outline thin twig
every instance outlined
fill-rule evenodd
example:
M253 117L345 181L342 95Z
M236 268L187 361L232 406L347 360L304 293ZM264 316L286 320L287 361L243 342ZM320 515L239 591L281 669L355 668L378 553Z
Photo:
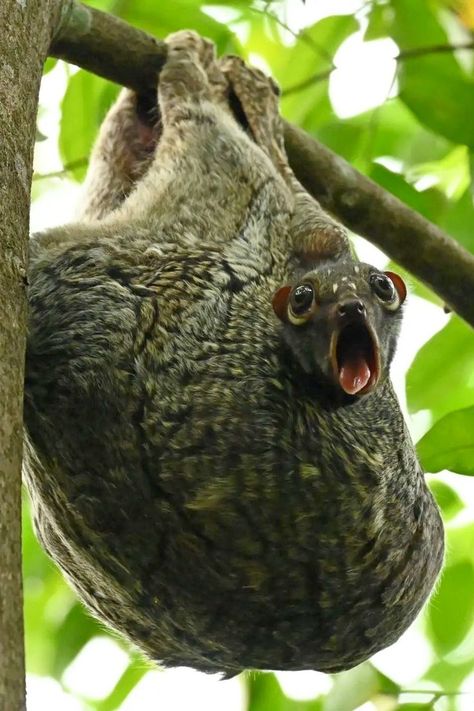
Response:
M281 95L286 97L292 94L296 93L324 80L328 79L332 72L334 71L335 67L333 66L317 73L298 83L286 88L282 89Z
M84 157L69 162L63 165L62 169L57 171L53 171L48 173L34 173L32 177L32 181L39 181L51 178L59 177L63 177L69 173L77 168L85 166L88 164L88 158Z
M254 13L263 15L272 20L294 37L297 41L301 41L313 50L319 57L324 59L331 63L332 63L332 59L331 55L324 47L320 45L303 30L298 32L296 32L286 23L276 15L269 12L266 8L262 9L252 7L248 9Z
M396 61L404 61L404 60L418 57L431 54L446 53L452 53L459 50L470 50L474 49L474 40L462 43L454 44L440 44L414 48L410 49L402 50L395 57Z
M419 694L420 695L424 694L429 695L450 697L451 696L470 695L474 695L474 691L445 691L438 689L434 690L430 689L400 689L397 693L397 695Z

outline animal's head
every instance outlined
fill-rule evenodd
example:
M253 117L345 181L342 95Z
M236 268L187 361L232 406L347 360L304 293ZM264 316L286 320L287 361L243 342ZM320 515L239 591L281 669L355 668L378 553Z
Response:
M406 287L401 277L391 272L383 272L367 264L346 262L338 265L326 265L307 273L293 283L281 287L273 296L273 309L283 324L284 338L297 362L305 373L332 384L340 393L353 397L360 396L372 392L387 375L395 351L402 313L401 307L406 297Z

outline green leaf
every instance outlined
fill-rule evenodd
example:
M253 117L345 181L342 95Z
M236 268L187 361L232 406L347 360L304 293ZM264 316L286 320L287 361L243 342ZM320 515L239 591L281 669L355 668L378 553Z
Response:
M444 655L458 646L467 634L474 623L474 568L471 560L462 560L444 569L440 583L430 602L428 609L428 625L435 649L439 654Z
M122 703L132 690L149 670L154 668L150 663L149 667L143 658L138 658L131 661L121 676L111 693L105 699L95 702L93 707L95 711L114 711L119 708Z
M438 684L444 689L449 692L460 688L465 678L471 674L473 669L473 663L472 659L464 660L454 664L443 659L434 663L426 673L424 677L428 684L430 680ZM456 706L455 711L458 711Z
M116 15L120 15L121 6L125 0L88 0L88 5L97 9L104 11L109 11Z
M431 53L400 59L398 77L399 95L419 120L431 129L452 141L474 147L474 122L469 119L474 113L474 82L463 73L452 53ZM392 4L395 14L393 36L403 55L403 50L416 49L437 44L448 44L449 40L435 14L426 0L398 0Z
M473 196L469 187L458 201L449 203L446 211L439 221L439 225L471 252L474 253L474 207Z
M410 207L414 209L429 219L436 220L442 211L445 201L441 193L433 189L423 191L423 192L418 191L406 181L402 175L392 172L385 167L379 164L373 164L370 177L383 187L401 200Z
M413 182L419 179L428 176L441 191L450 198L455 200L459 200L465 192L468 187L470 182L469 167L469 152L465 146L457 146L445 156L439 160L422 163L412 167L408 174L409 182Z
M428 472L438 472L444 469L448 469L459 474L474 475L474 406L449 413L439 420L422 438L417 445L417 452L423 466Z
M77 161L79 165L70 172L76 180L81 180L84 176L86 168L80 161L89 155L100 125L118 90L117 86L85 71L79 70L70 80L62 104L62 114L59 141L60 153L65 164L74 165Z
M318 136L320 140L349 161L362 172L367 173L371 167L371 162L374 158L390 156L401 162L404 169L422 162L443 158L452 148L452 144L423 126L399 98L392 98L377 108L347 119L335 118L318 129Z
M393 9L387 4L377 4L373 3L372 8L368 16L368 23L367 28L364 34L364 41L370 41L386 37L389 35L393 22Z
M81 604L78 601L71 609L61 625L56 632L56 652L53 667L53 674L56 678L60 678L66 667L70 664L87 642L97 635L103 633L99 626L98 622L89 615Z
M48 57L45 62L44 64L43 71L43 75L45 75L51 71L55 66L58 60L57 59L52 57Z
M287 698L283 693L274 675L270 673L248 672L246 676L247 680L248 696L248 702L247 711L322 711L322 705L320 700L308 701L298 701Z
M167 2L158 3L154 0L140 0L140 2L129 2L124 5L120 14L123 19L145 31L150 33L161 39L165 38L168 34L185 28L194 30L200 34L213 40L216 44L219 53L241 53L241 46L234 34L226 25L219 22L202 11L198 3L184 0L175 0L171 3Z
M397 695L400 687L374 668L371 664L366 662L354 668L335 677L335 684L324 700L323 711L352 711L379 694Z
M407 399L409 410L413 413L422 410L430 410L433 420L436 421L450 412L474 405L474 330L457 316L453 315L447 325L420 349L407 375Z
M443 482L438 480L432 479L429 483L430 488L443 515L443 519L447 521L455 517L464 507L463 502L457 493L449 486Z
M474 199L474 154L471 150L469 153L469 162L470 184L470 194L473 201Z
M445 57L417 57L404 62L398 74L400 97L419 119L429 128L452 141L474 147L474 123L467 118L474 113L474 82L469 81L446 65Z
M285 91L294 87L331 68L333 58L340 44L358 29L358 23L352 15L341 15L324 18L300 34L293 48L281 53L279 62L273 67L276 78L283 90L282 111L287 118L308 130L313 131L334 115L328 96L328 79L310 82L306 88L285 96Z

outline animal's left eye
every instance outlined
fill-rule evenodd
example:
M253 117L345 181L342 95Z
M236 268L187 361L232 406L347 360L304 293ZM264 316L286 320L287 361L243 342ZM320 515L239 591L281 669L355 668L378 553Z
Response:
M373 292L386 309L391 310L396 310L400 306L401 300L398 292L392 280L386 274L372 274L369 279L369 282Z
M307 321L313 311L315 303L315 292L313 286L307 283L304 283L297 286L292 293L289 300L288 317L289 321L295 325L299 325Z

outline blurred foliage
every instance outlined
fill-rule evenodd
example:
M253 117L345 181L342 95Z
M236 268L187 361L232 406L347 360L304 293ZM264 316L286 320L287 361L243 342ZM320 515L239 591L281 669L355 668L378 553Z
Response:
M357 13L340 14L338 1L333 3L333 14L295 32L292 17L302 0L243 0L223 1L172 0L89 0L92 6L111 12L159 37L187 26L215 40L220 52L233 52L254 60L259 56L278 81L283 89L282 109L286 118L304 128L386 189L444 229L474 253L473 157L474 141L474 55L473 47L474 3L470 0L361 0ZM453 314L445 327L420 349L407 376L407 399L410 413L425 412L428 428L418 445L421 461L428 472L452 471L458 473L429 480L447 523L447 558L444 573L422 621L432 663L411 689L431 692L420 701L369 662L335 677L331 690L310 701L296 701L286 696L274 674L247 673L248 711L350 711L370 701L373 709L415 711L422 708L452 711L474 707L474 694L467 703L458 693L464 681L474 670L474 525L456 488L463 475L474 475L474 338L471 329ZM40 550L32 531L28 508L25 504L24 535L25 608L28 671L64 682L64 672L89 640L108 633L82 609L54 566ZM328 89L337 49L354 33L362 33L365 43L390 37L399 49L395 80L384 101L375 108L341 120L335 113ZM98 128L118 88L80 70L71 71L61 107L59 148L66 170L76 181L83 178L86 160ZM101 700L83 699L84 709L114 711L148 670L144 660L132 656L108 695ZM415 294L439 303L425 286L412 279ZM354 95L371 77L362 73L353 89ZM48 189L48 179L35 184L35 196ZM447 45L470 45L471 49L456 51ZM49 59L44 72L53 70L57 62Z

